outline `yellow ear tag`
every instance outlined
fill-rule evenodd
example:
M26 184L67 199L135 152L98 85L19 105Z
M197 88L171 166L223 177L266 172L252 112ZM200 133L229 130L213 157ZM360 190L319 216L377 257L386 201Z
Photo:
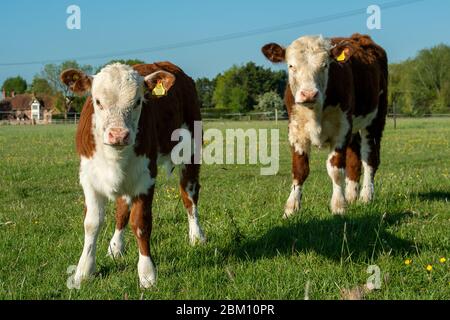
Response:
M339 62L345 61L346 57L345 52L345 50L343 50L340 56L339 56L335 59Z
M163 84L161 80L158 80L157 84L153 90L152 89L152 94L158 97L165 96L166 94L166 89L165 89Z
M74 74L72 79L74 80L72 81L77 81L79 78L80 77L76 74Z

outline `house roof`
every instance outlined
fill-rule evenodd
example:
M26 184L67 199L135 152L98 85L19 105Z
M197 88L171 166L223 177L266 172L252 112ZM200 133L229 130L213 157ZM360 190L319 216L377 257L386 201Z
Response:
M35 96L32 94L19 94L15 96L7 98L1 101L0 102L0 108L6 111L25 111L30 109L32 102L36 99L39 101L44 110L49 111L53 110L54 106L54 98L48 95L43 95Z

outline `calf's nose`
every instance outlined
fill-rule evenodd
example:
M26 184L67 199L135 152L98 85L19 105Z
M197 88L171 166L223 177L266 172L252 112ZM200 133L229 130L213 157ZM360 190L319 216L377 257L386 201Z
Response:
M110 130L109 128L108 139L108 143L112 145L127 145L129 142L129 130L124 128L111 128Z
M300 103L311 103L316 102L317 99L319 94L318 90L302 90L300 93Z

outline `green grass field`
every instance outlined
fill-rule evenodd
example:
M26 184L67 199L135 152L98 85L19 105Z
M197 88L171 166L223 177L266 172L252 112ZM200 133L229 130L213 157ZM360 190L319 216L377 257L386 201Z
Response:
M177 174L168 179L161 169L158 179L154 208L154 222L151 245L158 270L158 282L155 288L143 291L139 288L137 273L137 245L130 229L126 233L127 251L124 258L114 261L106 256L108 244L114 230L114 209L112 204L108 207L105 225L99 237L96 277L84 284L80 290L69 290L66 285L68 267L77 263L82 250L83 232L83 192L78 182L78 159L74 149L75 126L0 126L0 299L304 299L306 282L309 282L309 299L341 299L341 290L362 286L370 275L366 271L369 265L378 265L381 271L381 289L368 293L365 299L450 299L450 289L450 119L415 119L399 121L397 130L393 130L392 120L388 122L382 146L382 164L376 179L376 200L369 205L353 204L345 217L333 217L328 208L332 187L325 168L326 151L313 150L310 176L306 183L301 213L289 220L281 219L283 208L290 191L290 156L287 141L287 122L280 122L280 170L277 176L261 176L259 165L204 165L201 174L200 217L208 239L205 245L193 248L188 245L187 218L178 195ZM206 127L231 128L276 128L274 122L228 122L224 123L208 123ZM405 259L411 259L411 265L405 265ZM428 264L432 265L432 271L425 270ZM446 256L447 262L439 261Z

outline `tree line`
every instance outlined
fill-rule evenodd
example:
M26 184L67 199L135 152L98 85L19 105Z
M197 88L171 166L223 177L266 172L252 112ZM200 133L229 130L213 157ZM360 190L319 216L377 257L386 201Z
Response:
M283 102L281 98L287 81L286 71L272 71L271 69L258 66L254 62L250 62L242 66L233 66L222 74L217 75L214 79L201 78L196 80L196 85L200 101L203 108L227 110L233 112L247 112L255 110L263 111L274 107L282 108Z
M432 48L422 50L414 57L403 62L390 64L389 89L389 108L391 112L416 116L427 114L450 113L450 46L442 44ZM214 112L242 112L280 110L285 109L282 98L287 81L286 71L275 71L249 62L240 66L235 65L212 79L206 78L195 79L199 99L204 110ZM59 80L59 75L64 69L71 68L81 69L90 74L97 72L105 65L95 68L89 65L80 65L75 61L67 61L60 64L48 64L44 66L41 72L34 77L30 86L19 76L5 80L2 87L8 95L13 91L17 94L27 92L37 94L46 94L55 97L55 108L65 115L70 111L80 111L86 98L74 96ZM120 62L130 65L144 63L144 61L132 59L130 60L113 60L107 63Z
M440 44L430 49L424 49L419 52L415 58L409 59L401 63L390 64L389 95L389 107L392 112L395 107L395 112L410 115L439 114L450 113L450 46L444 44Z

